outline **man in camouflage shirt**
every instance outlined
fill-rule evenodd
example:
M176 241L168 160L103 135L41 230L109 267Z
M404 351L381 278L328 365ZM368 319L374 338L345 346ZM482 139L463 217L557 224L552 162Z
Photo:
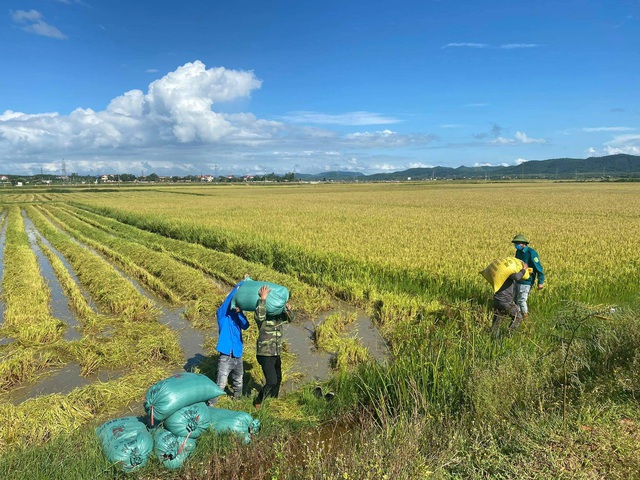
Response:
M295 316L290 304L286 303L285 308L280 314L273 316L267 315L266 300L271 289L264 285L258 291L259 298L255 313L255 318L259 331L256 352L256 358L262 369L266 382L253 403L256 409L260 409L263 399L269 397L278 397L282 376L281 355L282 349L282 324L292 322Z

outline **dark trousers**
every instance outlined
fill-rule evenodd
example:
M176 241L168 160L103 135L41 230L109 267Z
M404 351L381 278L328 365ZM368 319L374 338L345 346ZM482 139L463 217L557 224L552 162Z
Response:
M511 332L517 328L521 322L522 318L522 314L518 305L513 302L506 304L494 301L493 306L493 312L492 333L494 337L500 337L500 324L504 318L510 318L511 322L509 326L509 331Z
M265 385L261 389L254 403L262 403L263 399L269 397L278 397L280 385L282 380L282 371L281 356L265 356L257 355L257 360L261 367L266 381Z

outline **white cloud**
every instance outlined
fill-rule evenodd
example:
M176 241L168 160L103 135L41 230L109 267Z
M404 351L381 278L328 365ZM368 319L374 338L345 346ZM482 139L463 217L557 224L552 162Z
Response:
M200 61L186 64L151 84L146 94L139 90L132 90L112 100L106 110L99 112L89 109L78 108L67 116L52 114L29 115L9 111L0 116L0 138L10 147L39 151L44 147L85 148L108 146L112 148L150 144L178 142L216 141L224 137L242 136L248 122L259 131L263 126L254 117L228 116L212 111L213 102L223 102L250 95L251 91L260 87L261 83L251 72L234 71L221 68L206 69Z
M517 165L521 165L522 163L526 163L528 160L521 158L517 158L519 159L516 159L514 163Z
M358 132L346 135L342 137L342 142L345 146L362 147L369 148L385 146L386 147L399 147L413 145L427 145L438 138L433 135L416 134L410 135L400 134L391 130L385 129L386 130L371 132Z
M20 28L26 32L42 36L58 39L67 39L67 36L62 33L59 29L45 22L42 14L35 10L26 11L24 10L11 11L11 16L13 21L16 25L20 25Z
M385 172L383 173L402 171L410 169L423 168L433 168L433 165L427 164L420 162L409 162L405 163L389 162L384 163L375 163L371 166L376 172Z
M481 43L477 43L464 42L460 43L449 43L441 47L444 49L445 48L450 48L454 47L456 48L460 47L475 48L487 48L488 46L487 44Z
M250 96L251 92L262 85L252 72L215 68L207 69L200 61L185 65L151 83L147 93L137 90L132 90L112 100L105 111L78 108L66 116L54 113L32 115L7 110L0 117L0 146L8 158L22 155L26 157L57 155L70 151L82 156L112 155L116 152L125 153L139 147L154 148L171 145L219 142L241 142L272 135L280 124L257 119L251 114L225 115L212 110L213 104Z
M545 143L547 142L543 139L536 139L528 137L524 132L517 131L515 135L516 140L524 144L539 143Z
M622 135L614 137L614 139L606 143L604 151L607 155L624 153L627 154L640 155L640 134L630 134L628 135Z
M625 135L620 135L616 136L611 140L605 143L602 149L598 149L590 146L587 150L587 154L591 156L596 156L620 154L640 155L640 134L629 134Z
M534 48L541 47L541 45L537 44L512 43L509 44L504 44L500 45L501 50L502 49L513 49L530 48Z
M426 164L425 164L421 162L411 162L413 163L409 163L408 168L434 168L435 166L436 165Z
M582 131L587 132L616 132L631 131L635 130L634 128L630 127L625 127L619 126L617 127L598 127L582 128Z
M405 170L405 168L400 167L394 164L390 164L384 163L386 164L377 164L373 166L375 169L381 172L393 172L398 171Z
M310 111L297 111L289 113L281 119L293 123L303 123L333 125L344 125L355 126L370 125L393 124L402 122L402 120L396 118L380 115L382 114L363 111L350 112L339 114L328 114Z
M196 173L214 157L220 173L237 171L290 171L291 165L300 164L306 169L317 170L321 166L346 167L344 155L357 159L368 158L361 150L425 147L438 137L426 134L403 134L387 129L349 133L258 118L252 113L221 113L216 107L223 102L234 102L248 98L263 85L253 72L206 67L201 61L186 64L152 82L146 90L131 90L113 99L104 110L77 108L66 116L56 112L29 114L8 110L0 114L0 161L8 170L23 173L37 173L42 168L59 169L60 158L65 158L69 172L96 173L112 171L139 173L142 161L148 174L152 167L160 174L181 173L195 165ZM378 118L375 114L359 115L360 120Z
M500 136L494 139L491 143L495 145L512 145L527 144L546 143L546 140L542 139L537 139L528 137L524 132L517 131L514 138L508 138Z

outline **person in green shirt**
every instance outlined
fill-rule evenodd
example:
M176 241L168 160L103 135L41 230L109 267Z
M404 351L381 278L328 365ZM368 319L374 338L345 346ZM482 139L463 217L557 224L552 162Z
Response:
M281 357L283 337L282 326L294 320L294 314L291 305L287 302L283 311L275 316L267 315L266 300L271 289L264 284L258 291L259 298L255 313L255 320L258 326L259 333L257 341L256 358L262 369L265 379L265 384L260 390L252 405L259 410L264 399L268 397L278 397L282 378L282 370Z
M515 257L524 262L532 271L528 279L523 279L518 281L515 287L515 302L519 307L524 317L528 317L528 307L527 302L530 291L533 285L537 282L537 289L542 290L545 286L545 282L546 278L543 269L538 252L529 246L529 242L525 235L521 234L517 234L512 241L516 250Z

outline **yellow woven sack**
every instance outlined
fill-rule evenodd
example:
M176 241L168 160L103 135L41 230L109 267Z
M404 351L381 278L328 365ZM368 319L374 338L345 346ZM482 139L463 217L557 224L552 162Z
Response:
M493 287L494 293L500 289L509 276L520 271L522 268L522 261L514 257L505 257L493 260L483 271L479 272L488 282ZM523 278L525 280L529 278L529 268Z

